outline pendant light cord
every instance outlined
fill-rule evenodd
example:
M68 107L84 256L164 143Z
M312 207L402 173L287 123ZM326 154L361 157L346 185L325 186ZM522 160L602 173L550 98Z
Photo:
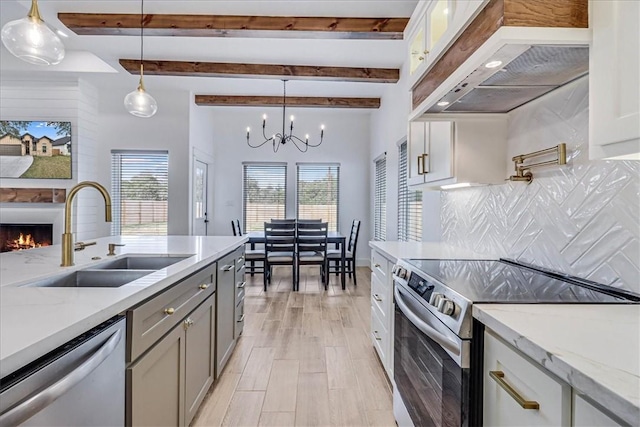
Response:
M141 33L141 52L140 56L141 58L140 62L142 66L143 61L144 45L144 40L143 36L144 28L144 0L141 0L141 16L140 20L141 30L140 35Z

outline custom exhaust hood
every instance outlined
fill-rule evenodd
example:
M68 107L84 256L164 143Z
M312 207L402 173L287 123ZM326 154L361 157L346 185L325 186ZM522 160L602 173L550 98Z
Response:
M550 2L513 0L490 0L483 10L475 17L427 71L422 78L412 89L413 118L424 114L493 113L506 113L587 74L589 70L589 47L590 33L587 27L587 1L577 0L558 0L557 4L571 4L566 18L558 17L555 7L545 7Z

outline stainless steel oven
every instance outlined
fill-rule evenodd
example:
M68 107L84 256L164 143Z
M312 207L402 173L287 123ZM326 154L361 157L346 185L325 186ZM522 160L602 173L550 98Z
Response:
M395 306L394 347L394 415L399 426L455 426L468 425L469 375L469 341L461 339L439 320L428 307L422 304L411 289L396 281L394 285Z

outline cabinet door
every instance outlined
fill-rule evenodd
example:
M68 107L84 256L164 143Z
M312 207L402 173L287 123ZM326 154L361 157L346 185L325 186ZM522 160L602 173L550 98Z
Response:
M566 426L570 424L571 410L571 387L543 370L541 366L533 363L491 333L485 331L484 366L483 380L484 384L483 405L484 426ZM539 408L523 408L517 399L538 403ZM508 390L513 390L513 396Z
M407 156L407 171L408 175L407 179L408 185L424 184L424 177L422 164L423 156L425 153L425 146L427 127L426 123L421 121L413 121L409 123L408 149Z
M231 354L235 345L234 335L235 329L235 298L236 294L235 273L235 258L232 254L218 261L217 280L216 305L216 377L219 377Z
M142 426L184 426L184 389L185 367L185 336L183 326L181 322L134 364L127 369L128 390L130 390L129 400L127 410L127 425Z
M590 113L590 159L636 154L636 158L640 158L640 73L640 61L638 52L640 52L640 1L615 1L590 1L591 10L590 14L593 39L590 51L589 83Z
M427 151L426 149L427 156L424 161L425 171L425 182L431 182L441 180L448 179L454 176L453 164L454 154L454 122L450 121L433 121L428 123L428 132L426 141Z
M245 319L244 306L244 298L236 305L235 313L234 332L234 337L236 340L239 338L243 331Z
M610 416L588 402L579 395L574 392L573 399L573 407L572 426L577 427L615 427L623 425L616 421Z
M428 54L435 53L442 50L444 43L439 43L444 41L443 37L450 27L451 18L453 15L453 1L449 0L435 0L427 12L426 23L426 28L429 30L426 38L426 51Z
M423 24L418 27L416 31L412 37L410 37L409 50L409 70L410 74L414 74L419 67L424 63L426 58L425 43L425 28Z
M185 328L185 358L186 362L185 373L185 425L189 425L207 392L214 380L215 356L215 296L211 296L187 317L183 323Z

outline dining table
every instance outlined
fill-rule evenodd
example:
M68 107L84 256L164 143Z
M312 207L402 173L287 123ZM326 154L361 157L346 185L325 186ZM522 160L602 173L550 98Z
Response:
M341 251L341 266L340 270L341 280L341 284L343 291L346 287L346 281L345 268L344 268L346 261L346 236L337 231L328 231L327 236L327 244L334 244L339 246ZM256 244L265 244L265 235L264 231L250 231L246 233L251 249L254 250Z

